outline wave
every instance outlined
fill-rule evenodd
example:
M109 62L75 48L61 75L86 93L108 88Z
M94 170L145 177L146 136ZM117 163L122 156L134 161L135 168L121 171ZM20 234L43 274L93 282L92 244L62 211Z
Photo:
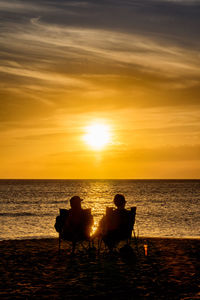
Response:
M0 199L0 204L8 203L9 204L15 203L15 205L18 204L42 204L40 203L53 204L66 203L69 201L65 200L44 200L46 201L42 200L39 200L33 201L29 199L30 200L17 200L11 199L13 200L9 199Z
M57 200L48 202L48 204L52 204L65 203L66 205L67 201L68 200L58 200L56 201Z
M39 214L35 213L24 212L14 213L10 213L4 212L6 213L0 213L0 216L9 217L19 217L34 216L53 216L56 214L48 213L37 213Z

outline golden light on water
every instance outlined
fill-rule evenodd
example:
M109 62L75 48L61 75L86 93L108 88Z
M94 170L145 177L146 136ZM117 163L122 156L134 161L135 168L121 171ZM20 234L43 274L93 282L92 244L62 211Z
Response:
M101 150L107 146L111 141L111 138L110 129L108 125L99 123L94 123L92 124L86 128L86 133L84 136L84 141L94 150Z

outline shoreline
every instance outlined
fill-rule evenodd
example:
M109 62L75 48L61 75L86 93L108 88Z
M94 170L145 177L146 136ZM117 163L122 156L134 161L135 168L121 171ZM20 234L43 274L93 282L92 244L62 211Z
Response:
M21 299L25 298L42 299L48 298L59 299L84 299L101 297L105 298L109 296L112 299L143 299L147 298L160 299L200 299L200 239L188 239L145 237L139 237L137 245L132 243L133 253L128 253L118 252L111 255L105 251L103 246L99 255L94 251L86 251L80 247L74 257L70 257L70 250L69 243L63 242L61 246L61 252L58 256L58 238L35 239L21 240L8 240L0 241L0 254L1 258L0 271L1 275L0 286L0 295L1 299L10 299L14 298ZM148 255L145 257L144 248L144 243L148 245Z
M140 236L136 239L143 240L147 239L152 240L157 239L157 240L161 239L162 240L178 240L176 241L183 240L200 240L200 236L198 237L167 237L147 236ZM53 240L58 239L58 236L47 236L45 237L24 237L9 239L0 239L0 243L6 241L23 241L40 240ZM134 237L131 238L134 239Z

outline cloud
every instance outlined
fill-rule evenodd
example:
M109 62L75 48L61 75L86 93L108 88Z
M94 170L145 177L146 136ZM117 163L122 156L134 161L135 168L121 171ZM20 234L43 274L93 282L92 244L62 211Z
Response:
M158 77L187 79L193 85L198 84L198 80L200 76L199 65L197 62L198 52L195 50L190 50L179 47L172 44L159 41L154 38L136 34L125 33L121 33L114 31L74 27L66 27L48 24L37 18L32 18L24 29L24 25L18 25L16 32L12 29L5 34L1 33L0 39L3 47L7 47L7 55L4 51L5 61L10 66L2 66L0 71L17 74L15 67L17 64L19 75L30 76L30 70L19 70L25 65L30 64L32 76L39 79L44 79L44 76L39 75L38 69L43 69L51 71L54 78L62 76L58 75L54 76L55 72L61 72L66 74L73 73L81 75L81 68L86 60L88 65L93 65L93 74L98 74L98 67L104 65L108 65L111 73L117 72L116 67L120 71L124 68L135 73L139 72L143 74L151 74ZM28 53L29 57L25 57ZM86 69L84 73L88 73Z
M19 1L0 1L1 15L0 44L0 54L2 58L0 65L0 74L1 78L0 87L0 117L5 123L8 118L13 125L16 120L45 118L52 114L56 114L58 110L63 110L66 114L98 111L103 114L107 111L149 107L190 106L199 106L200 81L199 38L200 22L199 18L200 4L196 1L188 2L186 7L185 1L157 1L153 0L129 1L116 0L100 1L95 0L83 1L65 1L29 0L25 2Z
M43 72L39 71L32 70L21 68L10 67L6 67L0 66L0 72L11 74L16 76L32 78L33 79L48 81L52 84L58 85L56 84L68 86L67 85L74 87L73 86L85 87L82 81L75 78L73 79L72 77L70 78L66 76L57 74L56 75Z
M22 14L29 13L38 13L42 11L44 11L49 13L51 12L52 14L54 10L55 13L55 6L53 10L53 7L47 3L40 1L25 1L27 2L22 1L10 0L9 2L7 1L1 0L0 3L0 11L3 12L11 13L15 13L17 12Z

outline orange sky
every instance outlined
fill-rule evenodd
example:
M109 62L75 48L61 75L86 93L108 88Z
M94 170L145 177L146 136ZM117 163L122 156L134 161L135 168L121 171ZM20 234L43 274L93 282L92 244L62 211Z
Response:
M150 178L200 178L200 81L199 34L200 22L196 14L200 9L198 2L174 1L135 1L110 1L100 4L96 1L70 1L50 2L37 0L24 3L17 1L11 3L0 1L0 15L2 19L2 28L0 32L0 51L2 59L0 63L0 134L1 140L0 157L1 163L0 178ZM83 139L87 126L95 122L109 125L112 140L100 151L92 149Z

